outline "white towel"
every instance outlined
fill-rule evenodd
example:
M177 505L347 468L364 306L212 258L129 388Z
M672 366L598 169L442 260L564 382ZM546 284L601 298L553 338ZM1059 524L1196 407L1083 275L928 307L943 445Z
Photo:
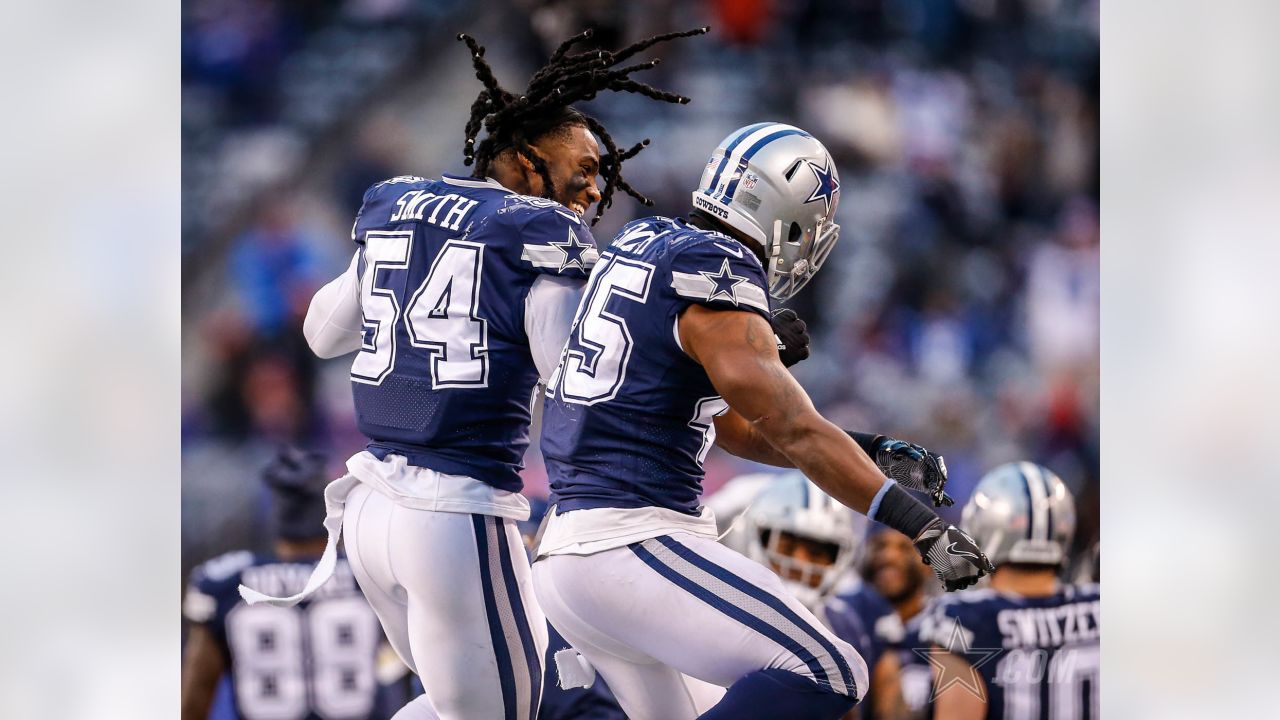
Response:
M272 597L241 584L238 589L243 599L250 605L265 603L276 606L287 607L293 606L307 598L327 582L332 576L336 567L338 544L341 534L345 502L348 495L360 482L354 475L348 474L332 482L325 488L324 495L326 510L326 517L323 523L328 532L328 542L320 559L303 589L297 594L284 598Z

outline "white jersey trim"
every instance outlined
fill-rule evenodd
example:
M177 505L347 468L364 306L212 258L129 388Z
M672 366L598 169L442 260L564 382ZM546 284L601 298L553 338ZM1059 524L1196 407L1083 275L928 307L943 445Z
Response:
M519 493L501 490L470 477L441 473L428 468L409 465L406 458L392 453L382 461L367 450L352 456L346 464L350 475L388 496L399 505L412 509L492 515L520 521L527 520L530 512L528 500Z
M736 305L746 305L765 312L769 312L768 301L763 289L749 281L746 277L733 275L726 260L721 270L724 275L736 282L732 288L727 290L721 287L712 279L715 275L707 272L689 273L672 271L672 288L681 296L702 301L711 301L717 299L725 299Z
M577 510L557 515L554 507L549 509L535 549L535 557L558 555L588 555L677 532L686 532L715 540L718 535L714 512L704 505L699 516L691 516L672 510L652 506L640 508L597 508Z
M517 193L502 185L493 178L487 178L483 180L454 178L442 176L441 181L447 184L461 187L478 188L489 188L502 190L513 194Z
M341 535L346 499L354 489L363 483L386 495L399 505L412 509L442 512L471 513L510 518L518 521L528 519L530 513L528 500L518 493L500 490L469 477L441 473L425 468L408 465L404 456L390 455L384 460L379 460L366 450L351 457L347 462L348 474L330 483L324 491L326 517L323 523L328 535L326 548L303 589L290 597L273 597L242 584L238 591L249 605L264 603L276 606L290 607L308 598L330 580L334 573L337 561L337 548Z

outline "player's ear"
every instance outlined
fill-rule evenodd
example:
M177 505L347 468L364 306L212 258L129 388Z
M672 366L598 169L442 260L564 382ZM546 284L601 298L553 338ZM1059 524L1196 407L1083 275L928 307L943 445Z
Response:
M527 194L535 196L542 196L543 180L530 159L520 152L515 152L515 156L517 161L520 172L524 180L526 186L529 190ZM531 145L531 149L541 157L546 157L537 148Z

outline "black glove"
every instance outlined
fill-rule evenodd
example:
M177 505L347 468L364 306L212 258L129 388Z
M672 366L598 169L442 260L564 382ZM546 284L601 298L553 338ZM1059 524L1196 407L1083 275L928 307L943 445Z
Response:
M773 312L770 320L777 342L777 347L781 360L786 367L790 367L810 357L810 337L807 331L807 325L792 309L780 309Z
M922 530L913 542L926 564L930 565L947 591L955 591L971 586L983 575L994 572L995 568L970 536L953 525L945 525L941 519L936 519Z
M935 507L954 505L954 500L946 494L947 471L943 457L933 453L918 445L886 436L877 436L871 444L873 452L868 453L884 474L906 488L928 493Z

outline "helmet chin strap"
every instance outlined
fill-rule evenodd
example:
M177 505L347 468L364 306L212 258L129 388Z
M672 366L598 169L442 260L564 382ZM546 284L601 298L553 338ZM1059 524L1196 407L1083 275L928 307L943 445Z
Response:
M766 249L769 264L768 267L769 275L768 279L771 287L775 284L777 276L780 274L779 265L782 260L781 243L782 245L782 221L779 219L775 219L773 225L773 230L771 242Z

